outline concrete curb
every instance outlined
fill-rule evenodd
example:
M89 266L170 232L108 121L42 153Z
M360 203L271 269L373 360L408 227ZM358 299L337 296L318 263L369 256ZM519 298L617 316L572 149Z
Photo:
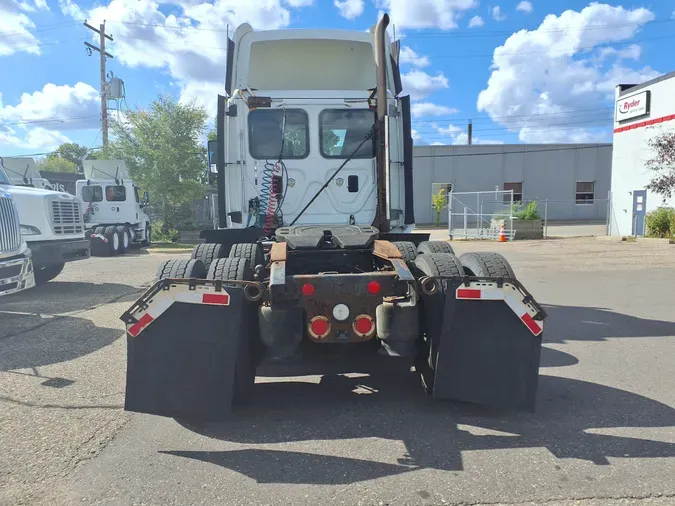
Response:
M646 244L657 245L675 245L675 239L650 238L640 237L634 238L636 237L609 236L597 236L596 239L611 242L630 242Z

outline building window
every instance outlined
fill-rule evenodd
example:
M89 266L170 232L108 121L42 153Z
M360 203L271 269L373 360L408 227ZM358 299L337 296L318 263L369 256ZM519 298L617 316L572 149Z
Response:
M513 190L513 202L522 202L523 194L522 185L524 184L521 182L511 182L507 183L504 183L503 187L505 192ZM504 203L510 203L510 198L511 200L510 194L504 194Z
M576 204L594 204L594 182L576 182Z
M432 183L432 197L441 193L445 195L447 201L449 195L452 191L452 183Z

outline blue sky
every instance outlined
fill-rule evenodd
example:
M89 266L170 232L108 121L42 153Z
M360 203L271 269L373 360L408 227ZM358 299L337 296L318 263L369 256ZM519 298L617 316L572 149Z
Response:
M83 42L92 40L92 33L81 24L86 17L93 25L104 19L115 40L107 49L116 57L108 62L108 69L126 82L127 99L119 108L143 106L160 93L170 93L181 99L196 99L212 111L217 93L223 91L226 27L249 21L255 28L318 27L364 30L376 22L379 12L388 11L402 41L402 67L405 90L413 98L413 127L417 144L466 144L466 123L473 120L474 142L490 143L611 141L614 86L619 83L638 83L675 69L675 56L669 48L675 38L675 5L672 1L592 3L574 0L497 0L259 0L255 3L230 0L172 0L159 4L146 0L108 0L96 3L73 0L0 0L0 155L44 153L69 140L91 147L100 144L98 56L87 56Z

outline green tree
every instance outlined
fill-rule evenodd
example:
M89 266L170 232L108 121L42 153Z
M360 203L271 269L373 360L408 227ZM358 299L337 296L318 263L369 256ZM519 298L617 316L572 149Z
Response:
M98 157L124 160L132 177L142 190L149 192L153 210L166 228L178 228L191 217L191 204L205 195L203 180L207 163L206 147L199 142L206 129L207 114L205 109L192 103L180 104L172 98L162 96L152 101L147 109L139 109L127 112L124 123L113 118L110 126L113 139Z
M75 165L80 173L83 169L83 160L88 156L89 149L76 143L64 143L57 148L53 154L48 155L48 158L52 158L57 157L70 162Z
M217 134L216 130L213 130L213 129L209 131L207 135L207 141L216 141L217 139Z
M39 171L46 171L66 173L77 173L77 165L71 161L58 156L50 155L43 159L36 162L37 167Z

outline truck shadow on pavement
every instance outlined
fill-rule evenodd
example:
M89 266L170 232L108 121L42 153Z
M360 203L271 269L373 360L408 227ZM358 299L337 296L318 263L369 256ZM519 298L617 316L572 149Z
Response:
M182 426L205 437L245 444L280 444L292 442L312 442L308 452L253 448L230 451L164 451L160 453L207 462L235 471L263 483L348 484L423 469L458 471L464 470L462 455L464 451L544 448L560 459L581 459L600 465L610 465L609 458L652 458L675 457L675 444L652 440L588 432L605 428L620 432L622 428L671 427L675 425L675 409L665 404L619 389L578 380L542 375L539 381L536 413L506 411L447 401L435 401L424 395L417 376L395 364L376 361L368 376L350 377L339 374L324 375L318 384L294 381L257 383L253 404L236 410L229 421L217 423L191 423L179 420ZM402 441L407 450L391 462L372 460L373 452L365 453L366 443L357 442L365 437ZM358 440L345 451L349 456L320 455L323 440Z
M544 342L561 343L568 341L602 341L608 338L653 337L675 337L675 322L646 319L614 312L608 309L589 307L542 305L549 316L546 320Z
M37 291L29 290L0 299L0 342L2 349L0 356L0 371L38 367L72 360L89 354L109 345L125 334L122 321L115 329L98 326L94 317L86 318L78 315L107 303L135 300L141 290L129 285L110 283L97 284L73 282L50 282ZM45 386L63 387L68 380L61 378L62 382L49 383Z

